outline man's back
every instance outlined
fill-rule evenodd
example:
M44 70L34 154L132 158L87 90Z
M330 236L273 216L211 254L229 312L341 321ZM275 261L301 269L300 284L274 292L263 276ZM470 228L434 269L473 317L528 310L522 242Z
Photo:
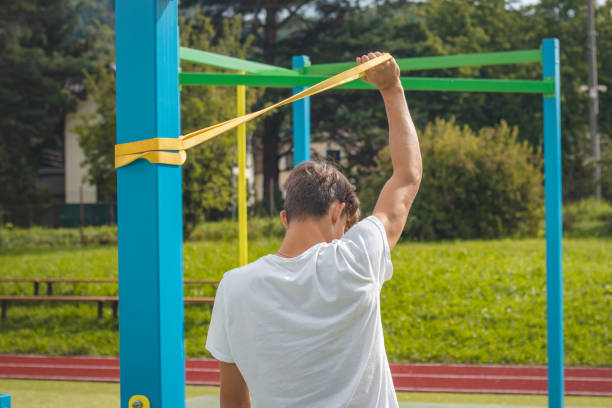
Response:
M392 275L392 266L384 227L376 217L368 217L353 227L339 240L315 245L297 257L285 258L273 255L265 256L253 263L226 273L219 287L206 346L216 359L237 365L251 393L255 407L396 407L397 403L385 351L380 315L380 287Z
M360 213L356 188L339 170L329 163L312 161L302 162L293 169L286 180L284 209L279 213L287 232L276 254L264 257L250 265L227 273L218 289L207 338L207 348L220 362L221 381L220 399L222 408L250 408L250 389L256 408L291 407L359 407L376 408L398 407L385 351L380 314L380 287L392 274L390 251L399 240L421 180L422 164L418 139L399 78L400 68L393 59L387 59L367 72L363 80L380 89L389 123L389 142L393 172L380 193L372 216L355 225ZM383 55L377 52L356 58L358 65Z

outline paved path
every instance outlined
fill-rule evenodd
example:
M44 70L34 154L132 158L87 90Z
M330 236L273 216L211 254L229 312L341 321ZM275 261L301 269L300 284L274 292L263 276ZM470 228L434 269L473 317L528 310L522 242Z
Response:
M464 365L408 364L391 364L391 370L395 386L397 391L453 392L523 394L547 394L547 368L540 366ZM0 378L19 378L119 382L119 359L106 357L59 357L16 355L0 355ZM593 368L565 367L565 383L566 395L612 396L612 368ZM204 359L189 359L186 363L186 383L192 385L219 385L219 365L216 360Z

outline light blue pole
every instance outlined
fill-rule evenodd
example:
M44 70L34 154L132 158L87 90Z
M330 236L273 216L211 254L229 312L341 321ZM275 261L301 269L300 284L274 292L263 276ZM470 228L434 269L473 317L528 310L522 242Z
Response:
M10 395L2 394L0 394L0 408L11 408L11 399Z
M137 395L147 396L152 408L185 408L185 365L183 331L182 205L181 166L152 164L142 159L117 170L118 211L120 364L121 394L121 408L127 408L130 399ZM180 133L178 77L179 50L177 0L116 0L117 128L117 142L121 143L158 137L178 137Z
M545 94L543 100L544 148L545 170L546 230L546 265L547 287L547 337L548 359L548 398L549 408L562 408L564 404L564 362L562 272L562 221L561 144L560 76L560 64L559 43L558 39L544 39L542 43L542 66L544 78L552 78L556 81L554 94Z
M307 97L293 103L293 134L294 156L294 167L304 161L310 160L310 98ZM310 66L310 61L308 56L301 55L292 57L292 68L297 69ZM293 95L307 88L303 87L293 87Z

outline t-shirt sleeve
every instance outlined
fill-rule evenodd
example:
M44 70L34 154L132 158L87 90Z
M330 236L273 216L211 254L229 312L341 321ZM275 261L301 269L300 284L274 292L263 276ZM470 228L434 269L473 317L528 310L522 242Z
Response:
M353 253L351 258L356 260L359 265L355 265L361 272L370 275L381 288L383 283L391 278L393 273L393 268L391 260L390 251L384 226L380 220L374 216L369 216L358 223L354 226L344 235L342 239L347 244L346 248Z
M227 317L224 294L224 283L222 280L216 292L212 314L206 341L206 348L213 356L217 360L228 363L232 363L235 361L233 360L227 330Z

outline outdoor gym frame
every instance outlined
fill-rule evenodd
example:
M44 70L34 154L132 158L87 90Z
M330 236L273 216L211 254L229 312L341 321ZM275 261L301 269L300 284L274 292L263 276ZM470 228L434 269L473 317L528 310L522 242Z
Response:
M143 159L117 169L119 261L121 406L185 407L185 371L183 295L181 166L152 164ZM180 111L179 80L181 85L267 86L299 88L312 85L355 64L349 63L310 65L307 56L294 57L290 69L236 59L184 48L180 50L180 58L232 70L239 73L179 73L178 0L141 0L117 1L116 6L117 119L117 144L158 137L178 137L180 133ZM546 219L547 317L549 408L563 408L563 353L561 171L559 43L557 39L544 39L539 50L433 57L396 59L402 71L471 66L541 62L543 80L510 80L450 78L401 78L405 90L538 93L543 95ZM310 157L310 108L308 98L294 103L294 163L298 164ZM373 89L370 85L359 80L340 87L346 89ZM246 143L240 142L239 165L244 169ZM240 264L246 263L246 247L240 249ZM241 217L246 243L246 211ZM244 88L239 88L238 94L244 95ZM243 130L238 139L246 137Z

